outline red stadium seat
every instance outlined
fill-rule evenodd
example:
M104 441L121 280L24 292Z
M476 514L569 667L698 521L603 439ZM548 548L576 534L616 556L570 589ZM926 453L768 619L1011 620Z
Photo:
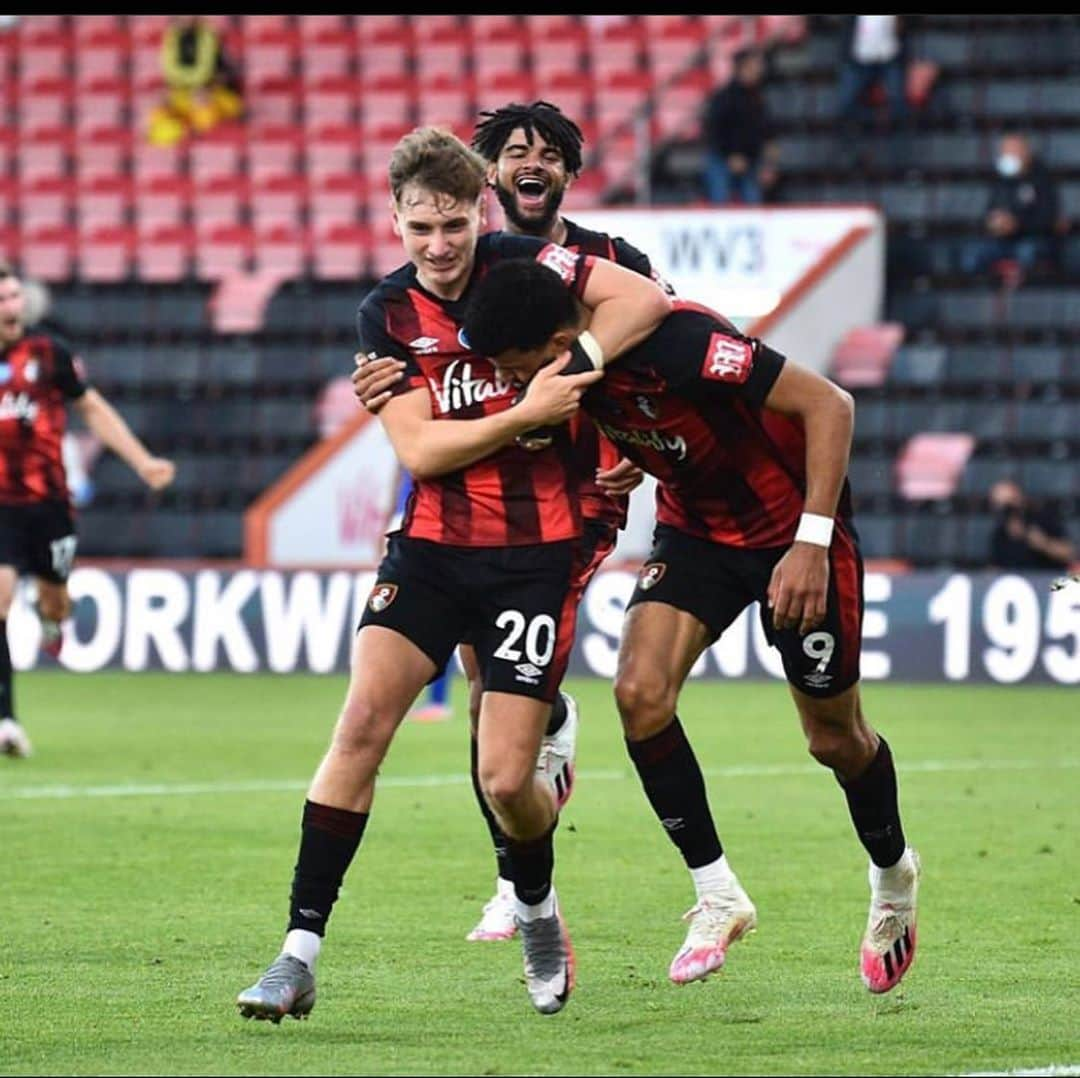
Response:
M299 35L291 29L263 31L256 36L245 38L243 62L243 76L246 95L253 99L264 82L280 79L290 79L297 74L296 67L299 50Z
M182 144L168 148L152 146L139 138L132 144L132 169L135 179L140 183L147 183L159 178L171 179L187 173L188 144Z
M951 497L956 491L957 486L975 446L976 440L973 434L965 432L949 433L917 433L904 446L897 458L896 471L897 487L901 495L912 500L937 500Z
M357 105L362 93L360 81L350 76L331 75L308 82L303 88L303 123L309 132L314 128L326 126L344 126L355 125L357 118Z
M151 282L176 282L185 279L190 271L194 244L191 231L185 226L158 225L139 232L135 260L136 274L140 280Z
M443 77L419 86L417 102L417 124L422 125L452 126L461 125L471 125L474 115L474 101L475 91L470 81L464 77L454 78Z
M493 77L485 82L477 81L475 101L477 111L496 109L511 101L522 102L530 102L544 96L537 84L529 72L523 71Z
M852 328L843 338L832 356L831 376L842 386L851 387L880 386L886 381L888 371L897 350L904 341L905 327L899 323L883 323L874 325Z
M386 218L375 223L372 230L371 269L372 274L381 277L403 265L407 260L399 237L393 234L388 213Z
M133 201L133 186L131 180L124 176L106 176L80 182L76 194L76 209L78 225L81 234L85 235L88 230L125 225L128 220Z
M116 78L111 85L104 82L97 83L94 88L80 91L75 97L75 125L80 133L80 143L85 131L96 128L120 128L126 124L129 101L127 82Z
M78 270L80 279L92 282L113 282L127 280L131 273L136 243L134 231L125 224L103 225L82 233L79 243Z
M302 74L305 81L309 83L327 76L351 76L357 49L356 35L350 30L341 30L333 34L325 30L319 38L310 38L305 41L301 55Z
M251 228L245 225L234 224L212 226L197 232L195 254L195 273L197 278L204 281L217 280L235 272L246 272L250 266L254 249L254 238Z
M213 178L228 178L236 176L242 171L245 137L244 129L235 125L228 125L214 130L193 141L190 146L189 155L191 175L196 182L204 182Z
M306 176L271 176L252 182L250 206L252 221L257 229L264 229L273 223L286 223L295 227L301 222L306 211L308 199L308 181Z
M331 40L336 40L343 36L355 38L357 32L352 16L341 14L305 14L297 17L301 36L306 44L319 43Z
M103 34L93 40L80 43L75 53L75 78L80 90L96 85L100 82L110 82L123 76L131 46L130 37L121 31L107 35Z
M272 177L289 176L296 174L301 164L304 140L303 131L296 127L279 127L252 132L247 147L247 172L253 182L260 182Z
M192 198L192 183L186 176L166 175L154 177L136 184L134 196L134 214L140 233L149 233L161 227L174 228L184 224Z
M73 199L73 183L65 177L42 177L22 184L19 196L19 218L24 229L34 229L67 226Z
M79 148L75 163L78 178L82 183L103 176L129 175L132 171L131 164L134 136L130 128L126 126L85 128L80 134Z
M241 221L243 211L249 203L250 193L250 182L245 175L214 176L202 181L196 181L191 207L192 218L197 231L201 234L213 226L235 225Z
M356 167L359 155L360 132L352 124L322 126L309 130L305 148L305 169L313 182L327 175L351 171Z
M405 48L411 52L412 38L412 26L408 16L400 14L385 14L383 15L363 15L357 17L356 26L361 43L376 43L392 47Z
M337 224L315 232L312 247L312 271L317 278L325 280L346 280L359 281L370 272L371 249L372 243L370 230L364 226L356 224L351 225Z
M361 40L355 58L355 67L356 75L365 86L379 85L388 80L392 81L411 78L411 68L412 42L410 37L400 46L389 45L379 42L372 43Z
M358 222L366 204L367 194L367 182L363 175L351 171L329 174L313 182L310 195L309 214L315 231L322 230L332 224L354 224Z
M20 136L17 160L19 177L25 182L41 179L60 179L68 174L74 139L70 126L52 129L42 129L29 136Z
M66 225L38 225L24 229L20 238L21 253L20 258L21 269L27 276L50 282L64 281L71 277L77 248L77 239L75 230Z
M389 125L412 126L417 92L415 82L406 77L384 79L378 83L364 83L359 103L360 124L367 129L373 129Z
M292 31L292 21L290 16L286 14L246 14L241 17L242 21L241 26L242 33L245 40L256 40L265 35Z
M272 274L282 279L292 279L304 276L308 270L309 242L305 230L297 224L280 221L263 227L256 225L255 267L257 272Z

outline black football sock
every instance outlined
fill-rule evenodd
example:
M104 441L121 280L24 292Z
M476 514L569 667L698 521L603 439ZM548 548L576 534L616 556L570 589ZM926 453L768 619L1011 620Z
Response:
M525 841L508 840L507 849L516 896L524 904L534 906L544 901L551 892L554 861L554 850L553 837L557 822L545 834L536 839Z
M899 813L896 773L890 749L885 739L879 736L879 747L871 763L860 776L848 783L841 782L858 837L875 865L884 868L894 865L903 854L906 844Z
M507 850L508 838L501 829L483 794L478 775L478 747L476 739L470 737L471 757L471 776L474 793L492 840L497 863L497 874L501 879L512 880L512 870Z
M322 937L325 933L326 924L338 895L342 881L360 843L369 815L304 801L301 841L291 890L289 930L300 929L312 932Z
M7 634L7 622L4 618L0 623L0 718L15 717L13 686L13 673Z
M558 692L552 705L548 723L545 732L545 737L551 737L558 733L564 724L567 718L567 706L564 698L561 692Z
M674 716L672 722L659 733L642 741L635 742L627 741L628 752L637 770L647 797L672 842L679 848L689 869L700 868L720 858L724 853L710 812L703 776L691 746L686 737L678 717Z

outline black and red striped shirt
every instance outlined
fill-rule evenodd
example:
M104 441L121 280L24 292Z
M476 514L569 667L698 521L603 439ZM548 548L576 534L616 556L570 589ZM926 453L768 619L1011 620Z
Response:
M583 516L587 519L603 521L620 528L626 525L629 496L614 496L605 492L595 481L595 472L598 467L607 469L617 464L621 454L596 428L589 420L572 424L577 450L581 457L582 475L579 491ZM573 251L609 260L665 285L654 270L647 255L623 239L585 228L565 218L563 222L567 231L562 246Z
M62 455L62 441L67 422L66 402L81 397L88 387L79 362L65 343L51 334L32 332L0 351L0 505L21 505L52 500L68 501L69 495Z
M461 298L448 302L422 287L411 262L384 278L363 301L357 318L361 350L380 356L394 356L406 362L405 377L394 387L395 394L422 388L429 390L433 419L470 419L498 413L512 406L517 389L499 376L490 360L473 352L461 338L462 319L472 285L499 259L533 256L558 272L579 297L584 291L593 259L540 240L495 231L479 238L472 277ZM581 535L579 488L581 472L568 424L557 428L551 447L534 453L512 444L454 473L416 481L404 515L402 530L408 536L450 545L479 547L524 545L567 540Z
M658 479L656 520L712 542L746 548L780 547L792 543L805 500L805 434L801 422L762 407L786 359L757 340L740 335L723 316L698 305L676 300L674 311L648 339L607 368L604 379L587 392L582 404L618 450ZM850 517L850 495L845 481L838 516Z

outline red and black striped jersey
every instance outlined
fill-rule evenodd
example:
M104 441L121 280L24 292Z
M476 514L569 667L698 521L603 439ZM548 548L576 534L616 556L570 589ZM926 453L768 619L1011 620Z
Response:
M786 359L759 341L742 336L720 315L696 304L676 301L674 311L648 339L607 368L604 379L585 394L584 407L622 453L658 479L657 520L715 543L747 548L779 547L792 543L805 499L805 432L797 420L762 407ZM850 517L850 493L845 480L838 516Z
M49 500L69 500L69 495L62 455L62 440L66 427L66 401L80 398L88 388L80 362L65 343L50 334L32 332L0 351L0 505L20 505Z
M499 375L490 360L473 352L462 338L462 318L473 286L497 260L532 256L557 271L579 297L583 292L594 259L541 240L494 231L479 238L472 277L462 297L451 302L436 296L422 286L411 262L385 277L363 301L357 318L361 351L381 356L394 356L406 362L405 376L394 389L398 393L424 388L429 392L433 419L470 419L498 413L512 406L517 388ZM458 471L429 479L417 480L405 510L402 528L406 535L449 545L482 547L524 545L568 540L582 534L578 488L582 472L574 448L569 424L557 428L551 447L533 453L512 444Z
M618 450L587 420L573 424L576 447L582 458L582 476L579 490L584 518L608 522L621 529L626 524L629 500L627 496L612 496L601 489L594 480L597 467L610 468L621 458ZM612 237L606 233L590 230L564 218L567 233L562 245L570 250L615 262L655 281L671 291L654 270L647 255L620 237Z

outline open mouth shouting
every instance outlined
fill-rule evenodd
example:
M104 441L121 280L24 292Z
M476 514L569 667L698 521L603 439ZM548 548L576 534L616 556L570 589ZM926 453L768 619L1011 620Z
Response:
M548 180L543 176L532 174L525 174L516 178L514 187L520 209L526 213L544 213L547 208L550 186Z

